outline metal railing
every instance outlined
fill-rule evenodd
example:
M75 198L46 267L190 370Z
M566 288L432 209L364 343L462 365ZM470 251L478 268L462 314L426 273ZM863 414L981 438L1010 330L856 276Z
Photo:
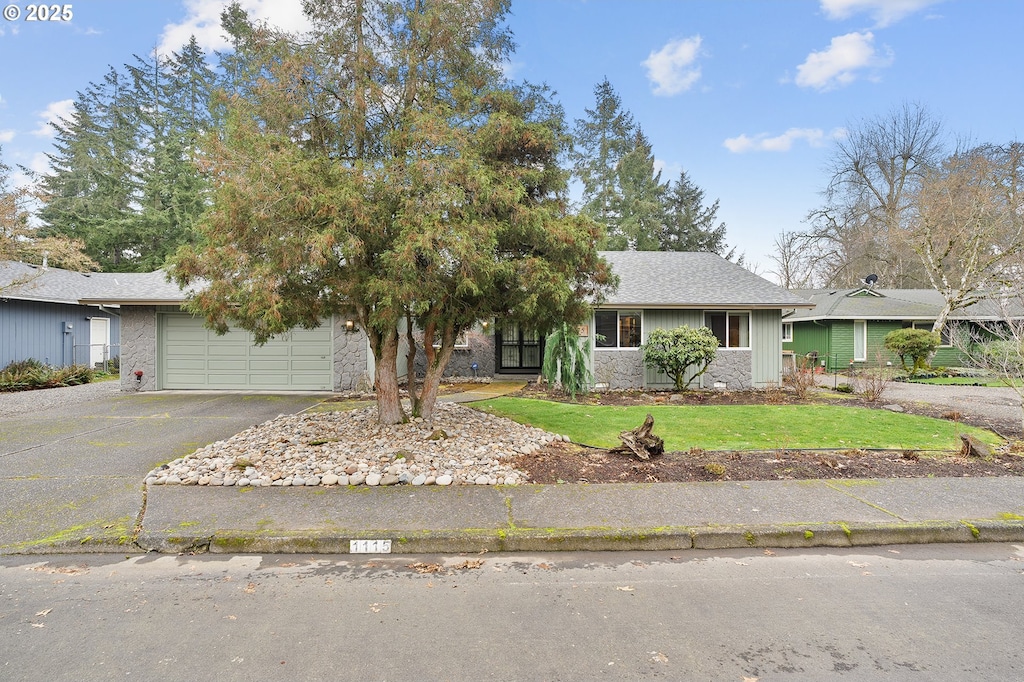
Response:
M75 344L72 350L73 364L86 365L94 369L109 372L116 371L119 366L120 344Z

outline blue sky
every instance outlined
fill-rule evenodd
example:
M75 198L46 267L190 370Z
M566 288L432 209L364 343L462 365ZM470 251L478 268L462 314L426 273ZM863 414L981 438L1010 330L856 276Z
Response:
M727 239L764 275L770 277L773 240L784 230L802 229L805 215L822 202L819 193L828 181L824 170L834 139L857 120L883 115L906 102L918 102L942 119L951 135L977 142L1004 143L1024 136L1024 60L1019 45L1024 3L1012 0L513 0L510 22L519 47L508 69L514 78L546 83L555 89L570 121L593 105L593 86L607 77L651 141L667 180L684 168L711 200L720 199L719 219L727 223ZM0 142L6 162L46 170L44 154L53 144L44 122L67 109L77 91L102 78L108 64L118 66L152 50L177 49L193 32L207 49L223 47L217 22L224 0L94 0L69 3L72 21L26 22L29 2L6 3L21 11L19 20L0 19ZM242 5L254 15L293 29L303 26L298 0L243 0Z

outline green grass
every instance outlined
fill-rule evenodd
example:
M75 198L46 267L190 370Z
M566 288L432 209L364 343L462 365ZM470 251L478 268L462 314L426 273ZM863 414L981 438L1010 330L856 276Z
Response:
M930 384L939 385L965 385L991 387L1006 387L1010 385L1004 380L987 377L935 377L926 379L912 380L912 383ZM1021 386L1021 380L1014 380L1012 385Z
M503 397L474 403L473 407L556 433L568 435L574 442L599 447L619 446L618 432L640 426L648 412L656 419L654 433L664 439L667 450L686 450L694 447L712 450L753 450L784 448L813 449L888 448L922 450L955 450L960 448L959 433L969 433L994 446L1002 441L992 432L942 420L875 409L822 405L704 406L633 406L625 407L570 404L530 399Z

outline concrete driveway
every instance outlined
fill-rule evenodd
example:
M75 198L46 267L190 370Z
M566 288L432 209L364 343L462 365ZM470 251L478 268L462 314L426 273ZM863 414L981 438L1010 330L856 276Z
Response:
M0 554L46 551L47 547L80 545L83 550L129 540L145 506L143 477L152 468L279 415L298 412L319 402L328 394L210 394L186 392L128 394L113 392L82 402L69 401L3 417L0 421ZM129 543L124 550L135 551Z

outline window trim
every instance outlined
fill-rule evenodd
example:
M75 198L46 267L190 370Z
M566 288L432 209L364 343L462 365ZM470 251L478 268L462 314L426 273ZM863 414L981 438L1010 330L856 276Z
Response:
M793 342L793 322L782 322L782 337L781 339L783 343L789 343Z
M464 330L456 336L453 349L465 350L470 348L469 339L469 330ZM442 343L441 339L436 338L433 344L433 347L438 349L441 347Z
M593 337L594 341L594 349L597 351L617 351L619 350L630 351L638 350L644 341L644 320L643 311L639 309L598 309L594 311L593 325L594 333ZM621 323L623 315L633 315L637 316L640 327L640 335L639 339L640 343L636 346L621 346ZM613 345L598 345L598 331L597 317L598 313L615 313L615 337Z
M867 358L867 345L868 341L867 324L867 320L853 320L853 358L854 362L866 362ZM861 345L861 351L862 355L858 358L858 326L860 327Z
M722 345L718 346L719 350L731 351L736 350L752 350L752 311L748 310L716 310L712 309L703 311L703 326L711 330L711 326L708 322L708 315L720 314L725 316L726 344L728 342L729 318L735 316L746 316L746 335L747 345L743 346L734 346Z

